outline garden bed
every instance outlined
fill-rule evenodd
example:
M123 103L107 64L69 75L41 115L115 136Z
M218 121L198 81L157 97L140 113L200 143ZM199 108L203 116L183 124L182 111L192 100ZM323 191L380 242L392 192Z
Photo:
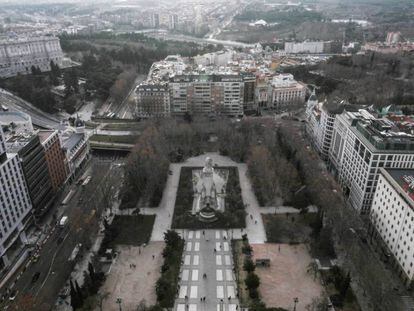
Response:
M193 216L191 213L193 202L193 188L192 171L196 169L202 169L202 167L181 167L179 185L178 187L174 212L172 226L172 228L195 229L240 228L245 228L245 219L246 213L242 199L238 171L237 167L218 167L221 169L227 169L229 172L226 188L225 209L224 213L217 213L218 218L219 219L212 223L205 223L197 219L197 216Z

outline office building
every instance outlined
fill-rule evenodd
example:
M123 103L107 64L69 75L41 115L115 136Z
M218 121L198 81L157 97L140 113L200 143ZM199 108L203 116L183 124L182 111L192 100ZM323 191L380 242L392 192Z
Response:
M375 235L380 237L385 247L384 254L392 254L395 262L400 270L400 276L404 279L407 286L411 284L414 276L414 196L414 170L410 169L392 169L380 168L379 176L373 201L370 217L372 225L375 230Z
M50 71L50 62L52 61L57 65L62 66L63 53L60 44L59 38L46 36L42 37L28 37L8 38L0 41L0 77L11 77L20 74L26 74L30 73L33 66L40 69L42 71Z
M329 161L332 169L339 181L348 200L349 204L362 214L368 214L370 209L377 184L379 176L379 171L382 167L389 168L410 169L414 168L414 135L401 131L399 126L393 122L385 118L378 119L372 114L366 110L361 109L357 112L353 112L347 111L337 116L335 120L331 147L329 153Z
M42 216L52 204L54 197L54 193L49 172L44 149L41 144L37 133L32 133L28 134L18 134L12 135L7 138L6 145L7 151L13 153L17 153L19 159L21 163L26 181L33 208L33 214L37 217Z
M25 233L25 229L30 222L31 216L31 211L32 207L27 186L24 175L18 155L14 153L6 153L5 139L1 127L0 128L0 219L0 271L10 266L14 258L18 257L27 242Z

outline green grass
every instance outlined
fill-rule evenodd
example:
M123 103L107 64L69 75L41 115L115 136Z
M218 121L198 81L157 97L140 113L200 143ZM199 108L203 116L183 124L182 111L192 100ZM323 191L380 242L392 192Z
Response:
M128 122L126 123L110 123L106 124L103 126L103 130L124 131L139 131L143 130L145 125L142 123L136 123Z
M135 215L131 216L117 215L110 226L113 239L109 243L109 248L114 247L117 245L127 245L138 246L148 242L150 238L153 226L155 219L155 215Z
M209 223L202 222L195 216L191 215L193 200L193 195L192 172L195 169L202 169L202 167L181 167L180 178L173 217L172 228L197 229L239 228L244 228L246 214L242 200L237 167L220 167L220 169L229 169L228 181L226 186L225 211L222 213L217 213L218 218L215 222Z
M307 213L303 214L279 214L275 215L269 214L263 214L262 217L265 227L268 242L279 243L305 243L310 241L312 232L312 224L316 222L318 218L317 213Z
M107 135L95 134L91 136L90 141L91 143L95 142L114 143L131 144L135 144L139 137L138 135Z

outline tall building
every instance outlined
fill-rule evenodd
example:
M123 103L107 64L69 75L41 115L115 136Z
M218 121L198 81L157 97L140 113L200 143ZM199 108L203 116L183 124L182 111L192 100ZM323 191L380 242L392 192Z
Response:
M60 66L62 66L63 53L60 44L59 38L55 37L46 37L28 37L10 38L0 41L0 77L10 77L19 74L24 74L31 73L32 66L39 68L42 71L49 71L51 61Z
M150 19L150 23L152 28L159 28L160 26L160 17L159 13L152 13Z
M315 148L318 152L323 160L327 161L329 156L329 151L331 147L335 118L346 109L347 111L352 110L353 107L349 105L344 101L339 99L332 100L330 101L318 102L315 93L312 93L306 105L306 130L307 134Z
M12 260L19 255L26 241L25 229L31 218L31 211L32 207L23 171L17 154L10 153L6 153L5 141L2 130L0 125L0 217L0 271L11 265Z
M45 155L53 190L56 191L61 187L66 180L69 174L69 169L65 153L61 146L58 131L54 130L42 130L38 132L39 138L45 153Z
M168 27L170 30L174 30L177 29L178 25L178 15L176 14L169 14L169 20Z
M268 104L269 108L282 108L294 104L302 104L305 102L306 88L304 84L295 80L292 74L279 74L281 75L274 76L270 84L269 89L269 102Z
M389 169L381 168L380 170L378 182L374 196L370 215L370 219L375 230L375 235L380 237L384 244L385 248L384 252L392 254L395 262L397 263L400 273L407 285L411 285L414 275L414 195L414 170L410 169Z
M8 137L6 142L7 152L17 153L17 154L22 166L33 208L33 214L36 216L42 216L48 209L52 205L54 197L54 193L48 169L45 152L36 133L31 133L29 134L18 134Z
M361 109L357 112L353 112L347 111L342 114L337 116L335 120L332 138L332 144L329 153L329 160L333 170L337 176L345 194L348 198L349 204L362 214L368 214L370 209L377 184L379 176L379 171L382 167L389 168L410 169L414 168L414 135L403 132L394 123L387 119L383 118L377 118L366 110Z

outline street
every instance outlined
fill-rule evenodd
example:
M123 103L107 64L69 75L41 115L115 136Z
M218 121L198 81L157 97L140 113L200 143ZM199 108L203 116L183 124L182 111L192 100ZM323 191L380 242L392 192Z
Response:
M85 174L92 176L91 182L85 186L73 184L67 189L66 193L71 189L75 189L75 193L66 207L58 206L58 221L63 214L69 217L69 224L63 229L52 223L52 232L50 236L41 248L37 262L31 263L15 284L12 290L17 292L16 299L7 305L12 310L25 310L25 305L34 305L30 310L48 310L53 307L60 291L63 287L74 267L76 261L70 263L68 259L78 243L84 244L79 254L80 258L84 250L89 248L97 234L103 204L99 204L102 199L102 191L98 188L110 177L119 176L120 170L119 166L93 158ZM5 289L11 287L14 281L14 276L3 289L3 295Z

